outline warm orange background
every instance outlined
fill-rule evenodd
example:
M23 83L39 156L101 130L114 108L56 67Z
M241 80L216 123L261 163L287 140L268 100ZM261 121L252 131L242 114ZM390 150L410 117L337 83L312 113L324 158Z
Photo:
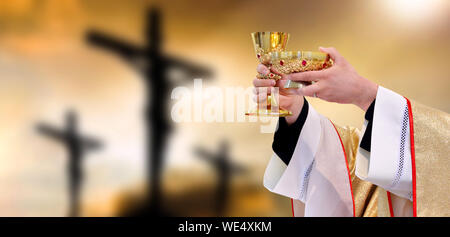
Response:
M450 2L445 0L299 1L191 1L47 0L43 1L15 0L0 3L0 216L56 216L65 215L67 207L65 167L66 155L64 148L36 134L33 127L37 121L47 121L61 126L64 111L69 107L77 109L80 114L82 131L100 138L107 145L102 151L89 155L84 164L86 176L83 198L84 215L116 215L118 198L129 189L139 189L145 174L143 169L144 155L141 113L144 95L140 75L113 54L88 46L84 41L84 34L87 28L99 29L143 45L142 30L147 6L159 6L163 17L164 51L206 66L213 70L216 76L204 86L250 86L256 67L250 31L285 31L291 33L288 49L316 50L320 46L334 46L365 77L421 103L449 112L450 68L448 64L450 49ZM233 161L249 168L247 175L233 177L230 205L226 215L277 216L290 216L289 200L270 193L262 187L262 175L271 153L272 134L259 134L259 123L178 123L170 139L164 185L168 205L177 208L178 215L214 215L201 207L214 185L214 173L210 166L192 155L192 147L198 145L214 151L223 137L230 141ZM309 99L316 109L339 124L360 127L363 121L363 112L353 105L342 105ZM192 86L190 79L179 85Z

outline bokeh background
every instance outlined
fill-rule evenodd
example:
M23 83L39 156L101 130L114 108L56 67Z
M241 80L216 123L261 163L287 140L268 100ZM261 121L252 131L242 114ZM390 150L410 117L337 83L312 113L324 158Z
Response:
M82 166L86 176L82 190L82 216L117 216L143 194L143 187L146 179L143 113L145 94L142 76L128 64L108 51L96 49L86 43L85 37L87 29L97 29L138 45L145 45L144 30L148 8L157 7L162 17L163 52L203 65L214 72L212 79L204 82L203 86L232 87L249 87L255 73L256 62L249 33L256 31L285 31L292 34L287 48L295 50L315 50L320 46L334 46L365 77L409 98L444 111L450 112L450 69L449 65L450 45L450 0L408 0L276 1L236 0L170 1L68 0L0 0L0 216L63 216L67 214L68 202L66 169L67 153L64 146L41 136L35 130L36 122L44 121L56 126L64 126L64 113L70 107L79 113L81 133L95 136L105 144L102 150L86 155ZM290 216L290 200L269 192L262 187L263 172L271 154L272 134L260 133L260 123L237 122L209 123L185 122L174 124L166 150L163 177L164 208L175 216ZM219 214L214 211L217 174L215 168L192 151L194 147L201 147L212 152L218 152L222 141L228 141L230 161L247 169L245 173L230 176L230 194L226 200L226 211ZM341 125L362 126L364 113L354 106L328 103L309 98L310 103L319 111ZM182 81L174 81L174 85L192 87L194 77ZM169 111L173 104L164 102Z

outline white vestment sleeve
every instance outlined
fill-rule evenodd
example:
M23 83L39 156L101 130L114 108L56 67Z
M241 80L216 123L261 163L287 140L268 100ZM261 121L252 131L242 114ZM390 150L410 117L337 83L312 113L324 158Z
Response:
M412 200L412 189L411 156L409 118L408 108L406 99L400 95L385 88L379 86L376 98L372 124L372 130L370 152L360 147L357 155L356 164L356 175L360 178L379 186L401 197ZM365 121L362 133L366 131L367 121Z
M339 136L331 121L319 114L310 105L306 120L301 131L292 157L287 166L275 153L272 157L266 169L264 177L264 185L268 190L304 203L303 213L293 212L297 216L354 216L354 205L351 187L350 178L345 155Z
M287 166L274 152L266 170L264 177L264 186L269 190L275 193L295 199L304 201L307 183L309 176L301 175L308 173L308 169L311 170L313 163L315 154L318 148L320 136L321 127L319 114L309 105L308 115L299 137L293 156ZM302 157L302 159L297 159L297 157Z

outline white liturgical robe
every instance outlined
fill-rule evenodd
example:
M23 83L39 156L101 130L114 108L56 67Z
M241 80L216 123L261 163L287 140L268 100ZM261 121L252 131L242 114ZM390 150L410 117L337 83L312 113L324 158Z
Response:
M270 191L291 198L293 202L293 215L298 216L376 216L377 202L369 202L370 198L378 200L378 210L381 200L386 199L389 203L389 211L391 216L413 216L415 207L414 194L414 163L411 144L412 123L411 118L412 111L409 100L398 94L380 86L374 102L371 106L371 118L365 121L361 132L353 128L334 125L330 120L320 114L306 102L299 118L299 127L283 125L281 119L275 136L273 148L275 152L269 162L264 177L264 186ZM283 148L283 141L277 141L277 133L282 133L283 139L291 139L291 148ZM367 187L364 195L359 191L362 186ZM296 129L299 133L285 132L290 129ZM290 153L285 151L291 149Z

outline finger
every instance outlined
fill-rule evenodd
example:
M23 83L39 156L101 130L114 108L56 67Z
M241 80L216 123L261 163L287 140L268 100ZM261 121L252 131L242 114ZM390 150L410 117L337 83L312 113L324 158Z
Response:
M319 51L323 52L324 53L328 53L330 55L331 59L337 63L340 61L341 61L342 57L336 49L332 47L327 48L323 47L319 47Z
M261 79L255 78L253 81L253 85L256 87L270 87L275 85L276 84L275 80L267 79Z
M316 95L319 94L320 88L320 83L316 83L305 87L301 89L301 91L303 95L313 97L315 93Z
M270 70L271 72L280 76L281 76L282 81L283 80L288 80L286 79L287 75L284 74L277 71L275 68L271 67Z
M282 80L277 80L276 82L276 86L280 88L284 88L284 87L287 82L287 80L281 79Z
M286 75L284 79L288 80L297 81L307 81L309 82L314 81L318 81L326 77L326 72L324 71L305 71L307 72L302 72L294 73Z
M267 75L270 71L265 65L261 64L260 63L257 67L257 72L263 74L263 75Z

